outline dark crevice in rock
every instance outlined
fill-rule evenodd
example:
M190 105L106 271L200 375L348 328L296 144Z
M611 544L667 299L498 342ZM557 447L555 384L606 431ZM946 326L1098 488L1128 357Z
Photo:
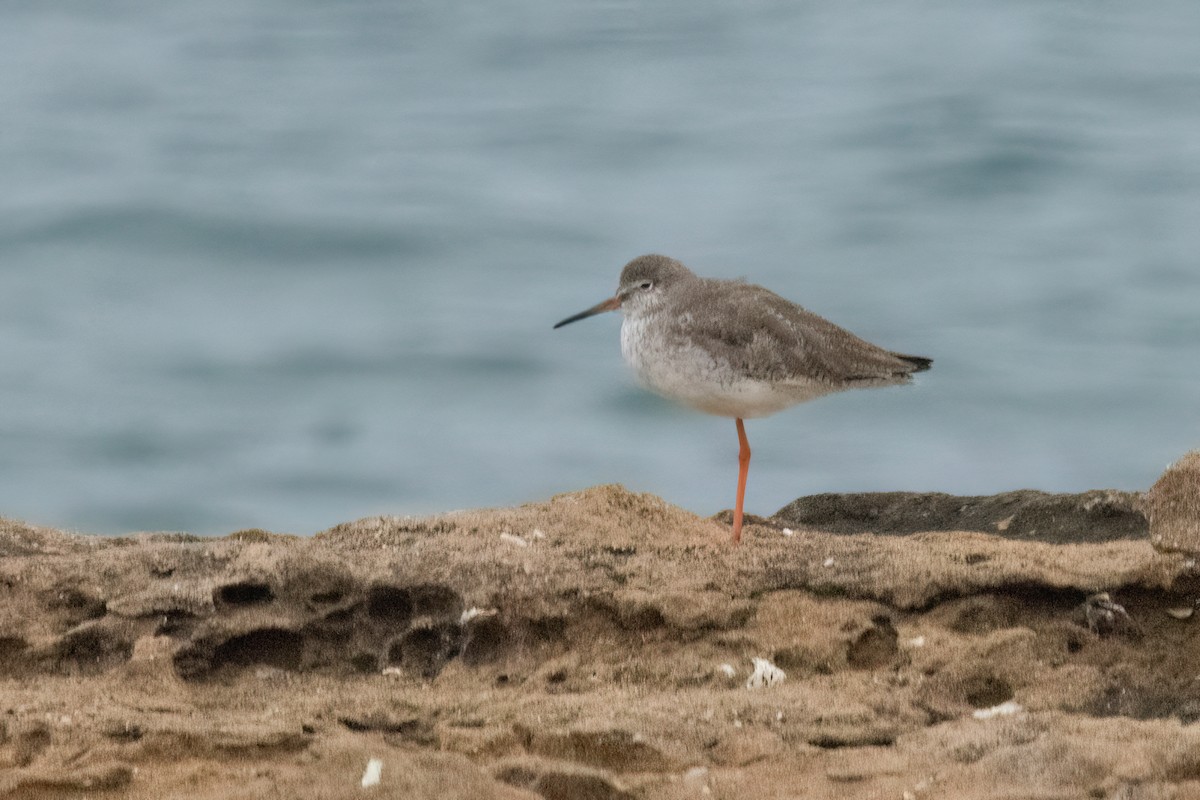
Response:
M401 627L406 626L413 616L413 605L410 593L406 589L384 584L374 586L369 590L367 600L367 615L373 621L390 626Z
M890 619L881 615L873 620L873 626L863 631L847 648L847 663L853 669L875 669L883 667L891 663L899 653L897 632Z
M506 625L495 615L471 619L463 628L462 659L469 666L475 666L499 660L508 648L510 643L510 633Z
M295 671L303 665L304 637L296 632L280 628L263 628L230 638L215 649L212 659L212 668L217 669L225 665L236 666L265 665Z
M256 605L272 601L275 597L271 588L267 583L246 581L223 585L215 588L213 599L217 605L236 606Z
M418 628L409 631L389 647L386 659L390 665L398 666L413 675L428 679L434 679L445 666L461 649L462 633L458 625L445 625L436 627Z

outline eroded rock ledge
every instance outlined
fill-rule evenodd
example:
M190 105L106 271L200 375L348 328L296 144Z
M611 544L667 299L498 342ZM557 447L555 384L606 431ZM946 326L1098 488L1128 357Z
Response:
M96 539L0 520L0 795L70 798L85 790L135 798L244 796L547 798L789 797L802 785L809 797L946 796L1116 796L1128 786L1171 788L1200 780L1200 687L1194 679L1200 644L1191 611L1200 592L1193 561L1155 553L1125 497L1114 492L1048 507L1056 527L1007 535L1021 517L1008 498L996 500L978 528L1012 519L994 532L934 530L904 536L815 530L814 507L832 530L829 508L874 506L876 519L896 520L906 506L941 519L965 519L962 501L944 496L827 499L786 509L730 547L727 528L651 497L608 485L532 505L419 518L371 517L304 539L251 530L213 541L174 534ZM746 689L752 658L767 659L787 674L782 684ZM1083 604L1102 591L1125 613L1101 626ZM364 789L359 781L369 758L384 762L378 786Z

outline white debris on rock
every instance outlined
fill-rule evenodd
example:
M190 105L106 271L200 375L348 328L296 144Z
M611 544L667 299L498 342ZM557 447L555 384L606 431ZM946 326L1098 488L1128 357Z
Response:
M362 788L369 788L378 785L381 780L381 775L383 763L381 759L375 758L371 758L368 762L361 780L361 784Z
M488 609L481 609L477 607L473 607L463 611L460 617L459 625L463 625L472 620L481 617L488 617L498 615L498 610L494 608Z
M746 688L753 689L766 687L781 683L786 679L786 673L768 660L760 658L753 658L754 669L746 683Z
M984 709L976 709L973 713L974 719L985 720L1000 716L1007 716L1023 712L1024 708L1017 702L1010 700L995 706Z

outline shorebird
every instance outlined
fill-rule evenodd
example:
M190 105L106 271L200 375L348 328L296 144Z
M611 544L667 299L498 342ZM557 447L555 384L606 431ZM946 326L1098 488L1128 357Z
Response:
M623 268L615 296L553 325L555 329L605 311L622 311L621 352L645 387L699 411L735 419L739 442L739 470L732 536L734 545L740 542L746 481L751 453L743 419L766 416L800 403L843 390L910 383L913 373L930 369L932 359L892 352L865 341L846 330L760 286L742 281L700 278L679 261L659 254L636 257Z

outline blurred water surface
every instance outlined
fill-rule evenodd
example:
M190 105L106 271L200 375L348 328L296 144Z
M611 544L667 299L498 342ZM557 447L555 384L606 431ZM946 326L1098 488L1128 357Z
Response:
M552 332L550 324L611 294L622 263L643 252L668 252L703 273L759 282L885 346L937 359L916 387L843 394L748 424L754 454L746 509L768 514L798 495L821 491L1142 488L1200 438L1200 4L1181 1L1142 6L1103 3L577 2L530 0L485 4L217 0L193 5L121 1L3 4L0 19L0 515L93 532L172 529L214 534L252 526L306 533L370 513L414 513L530 501L600 482L621 482L708 515L733 503L737 441L732 421L682 411L636 387L620 360L616 314Z

